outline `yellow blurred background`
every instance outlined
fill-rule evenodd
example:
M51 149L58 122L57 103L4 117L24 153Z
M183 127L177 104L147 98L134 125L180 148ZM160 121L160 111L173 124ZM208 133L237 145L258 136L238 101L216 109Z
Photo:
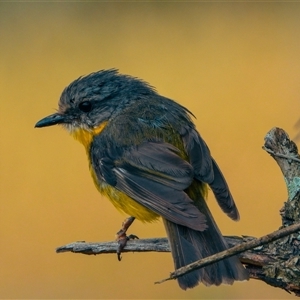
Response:
M233 222L222 214L210 194L208 202L224 235L241 235L262 236L278 228L281 223L279 211L287 197L285 184L279 169L271 157L262 150L265 135L274 125L283 128L293 137L297 132L294 125L300 116L300 17L300 3L170 3L112 3L88 2L74 3L6 3L0 2L0 53L1 57L0 90L0 134L1 138L0 155L0 298L65 298L148 299L152 298L179 299L290 299L295 297L255 280L230 286L208 288L203 286L185 292L180 289L175 281L154 285L155 281L165 278L173 269L171 255L154 253L124 253L122 262L118 262L115 255L88 256L71 254L55 254L55 248L67 243L80 240L93 241L113 240L125 216L116 211L107 200L99 195L91 180L83 147L59 127L34 129L34 124L43 117L54 112L62 89L80 75L107 68L118 68L120 72L142 78L157 88L160 93L181 103L195 114L197 127L208 144L226 177L241 213L241 222ZM130 231L142 238L165 236L162 222L146 225L136 221Z

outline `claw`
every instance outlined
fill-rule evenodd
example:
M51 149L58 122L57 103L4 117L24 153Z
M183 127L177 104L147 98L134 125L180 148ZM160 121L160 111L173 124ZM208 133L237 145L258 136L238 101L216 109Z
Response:
M117 257L120 262L122 258L121 255L122 250L124 249L126 245L128 240L133 239L137 239L139 238L135 235L131 234L128 236L127 237L126 233L128 229L131 225L135 219L134 217L130 217L126 219L125 219L123 223L122 224L122 228L117 232L116 237L117 243L118 241L117 256Z

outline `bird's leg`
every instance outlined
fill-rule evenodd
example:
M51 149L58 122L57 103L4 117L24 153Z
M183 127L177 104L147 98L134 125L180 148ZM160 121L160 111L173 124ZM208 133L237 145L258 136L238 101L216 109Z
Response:
M131 225L135 219L135 217L130 217L126 219L125 219L122 224L122 228L118 231L116 235L116 239L118 243L117 254L118 260L121 261L121 253L124 248L126 245L128 240L133 239L137 239L139 238L135 235L131 234L128 236L127 237L126 233L128 229Z

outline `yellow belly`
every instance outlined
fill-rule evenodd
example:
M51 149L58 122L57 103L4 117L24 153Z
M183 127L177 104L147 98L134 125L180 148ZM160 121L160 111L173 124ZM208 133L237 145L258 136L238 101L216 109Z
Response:
M92 177L96 187L100 193L107 197L118 210L136 218L141 221L145 222L149 222L157 220L160 216L147 208L141 205L130 197L104 182L99 182L91 163L89 152L91 143L95 135L100 134L105 127L108 122L104 122L97 127L93 131L87 130L82 128L73 130L71 134L74 138L84 145L88 156L89 166Z
M107 197L112 203L119 211L124 212L130 216L132 216L143 222L149 222L156 221L160 216L147 208L141 205L130 197L111 186L103 182L99 184L95 182L95 184L100 193Z

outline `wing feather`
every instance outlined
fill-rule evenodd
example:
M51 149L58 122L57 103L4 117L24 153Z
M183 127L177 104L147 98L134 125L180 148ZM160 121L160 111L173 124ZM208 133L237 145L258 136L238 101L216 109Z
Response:
M193 202L184 191L179 191L162 184L140 176L135 175L122 168L115 168L114 170L117 180L116 188L123 192L144 206L152 210L168 220L177 224L183 225L198 231L202 231L206 229L206 218L193 203Z

